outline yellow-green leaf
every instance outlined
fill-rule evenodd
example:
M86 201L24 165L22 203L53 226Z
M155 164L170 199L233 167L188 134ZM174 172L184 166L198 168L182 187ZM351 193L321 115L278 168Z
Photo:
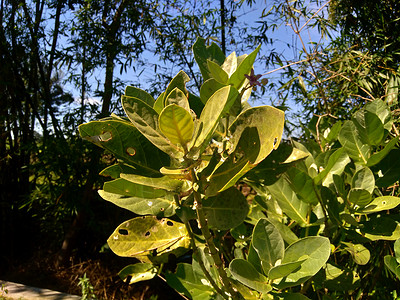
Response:
M192 118L189 112L185 109L175 104L171 104L164 108L161 113L159 117L159 126L161 131L172 143L177 144L184 145L191 140L193 133L194 127L194 123Z

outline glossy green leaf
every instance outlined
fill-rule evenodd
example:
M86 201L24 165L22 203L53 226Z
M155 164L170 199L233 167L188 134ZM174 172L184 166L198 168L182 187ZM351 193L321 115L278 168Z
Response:
M267 293L273 289L268 283L268 279L263 275L258 272L248 261L241 259L235 259L230 262L229 269L234 278L243 284L259 292L263 293Z
M207 60L210 60L220 65L222 65L225 59L225 56L221 49L213 42L210 46L206 46L205 39L198 37L196 41L193 46L193 51L194 57L200 69L202 75L205 81L211 77L211 75L207 64Z
M278 288L283 288L298 285L304 282L317 273L326 263L330 255L331 251L330 242L328 238L315 236L300 239L286 248L284 257L281 264L285 264L293 262L297 262L301 260L305 260L298 269L293 272L279 282Z
M179 247L183 247L187 248L189 242L186 230L184 224L173 221L165 218L160 220L152 216L145 216L131 219L119 225L107 241L110 248L117 255L125 257L133 257L142 255L149 251L157 251L157 253L161 253L168 252Z
M185 109L175 104L170 104L163 109L159 116L159 126L161 131L171 142L175 144L179 144L185 147L188 142L192 139L194 128L194 123L192 118L189 112Z
M374 175L371 170L367 167L364 167L357 171L354 175L352 179L351 187L353 188L357 188L366 190L370 193L372 193L375 187L375 180Z
M372 199L372 195L367 190L360 188L351 188L348 194L348 200L353 204L358 206L359 207L363 207L370 203Z
M261 47L261 45L259 45L253 52L246 56L244 58L237 67L235 71L230 77L228 83L233 85L234 86L238 89L242 86L244 81L245 81L245 76L243 75L249 75L255 61L257 55Z
M130 182L124 179L120 178L112 181L109 181L104 184L103 190L99 190L99 194L103 199L111 202L118 206L126 209L141 215L149 214L163 216L172 216L175 212L174 198L173 193L143 185Z
M156 189L162 189L168 191L179 193L183 191L187 191L191 188L187 181L173 179L167 176L157 177L151 178L153 177L147 177L134 174L120 173L120 177L130 182L146 186L152 187Z
M254 228L252 238L252 244L258 255L261 261L262 267L265 274L268 274L269 270L275 265L277 261L282 259L284 254L284 242L282 237L276 227L265 219L260 219Z
M190 111L190 107L188 99L184 92L182 91L178 88L174 88L167 96L165 99L164 107L166 107L171 104L174 104L180 107L186 109L184 110Z
M395 148L399 140L399 137L394 137L396 138L391 139L389 143L386 144L384 148L380 151L371 155L367 162L367 166L370 167L375 165L378 163L389 154L391 150Z
M355 213L360 214L369 214L385 210L388 210L397 207L400 203L400 199L399 197L389 196L382 196L376 198L366 206L362 208L357 210Z
M123 268L118 274L121 279L122 280L130 284L137 282L149 280L155 277L156 276L158 271L156 267L149 263L138 263L130 265L129 265Z
M356 127L352 121L345 121L345 122L339 134L339 140L341 144L351 158L357 162L364 164L366 164L369 158L370 154L370 145L363 143L358 134Z
M135 87L131 86L127 86L125 89L125 96L137 98L141 100L150 106L153 106L155 102L154 98L149 94L145 91Z
M213 78L217 81L222 84L226 84L228 81L228 74L222 69L220 65L212 61L208 60L207 63L208 70L210 71L212 78Z
M229 110L238 95L237 90L230 86L227 86L220 89L212 95L205 105L199 119L199 123L196 128L194 135L193 141L190 147L190 152L191 156L195 158L199 156L204 150L207 147L222 116L223 112Z
M134 98L130 98L122 96L122 104L125 111L128 117L137 129L151 142L158 148L171 156L175 158L182 158L184 154L183 149L177 146L172 143L160 132L158 122L159 115L154 109L143 102Z
M214 229L223 230L227 230L235 227L239 225L243 222L246 217L249 210L248 204L246 199L241 192L234 187L233 187L220 193L216 196L207 198L203 200L203 209L209 226Z
M305 259L300 260L295 262L291 262L283 264L278 265L271 268L268 273L268 277L270 280L274 280L288 276L290 274L299 268L301 265L306 259Z
M400 265L396 260L395 258L389 255L388 255L384 257L384 262L387 268L392 272L400 279Z
M347 164L350 163L350 159L346 152L343 148L339 148L332 153L329 157L328 161L325 167L314 179L315 184L321 184L328 187L333 181L333 175L338 175L340 176L343 172Z
M260 148L257 156L253 163L257 164L267 157L271 152L272 150L277 149L280 143L283 131L284 121L284 112L278 109L268 106L260 106L258 107L250 108L241 113L235 120L229 128L232 136L230 140L232 146L231 151L235 148L241 137L243 132L247 128L256 128L256 133L260 142Z
M285 214L295 221L301 226L307 225L308 204L298 199L295 193L286 182L283 178L281 178L273 184L267 187L272 196L278 203L281 208Z
M80 135L85 139L113 153L118 158L123 160L136 168L138 173L148 175L155 174L159 174L159 169L170 160L168 156L157 148L144 137L130 122L121 120L106 119L99 121L93 121L79 126Z
M179 263L175 273L170 272L166 272L165 277L167 282L170 286L191 299L200 300L211 300L215 292L208 281L204 276L202 272L194 268L193 268L191 264L183 263Z

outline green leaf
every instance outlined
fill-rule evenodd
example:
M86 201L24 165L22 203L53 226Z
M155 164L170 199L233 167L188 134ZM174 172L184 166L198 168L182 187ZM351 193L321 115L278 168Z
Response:
M193 46L193 51L194 57L200 69L202 75L205 81L211 77L211 75L207 65L207 60L211 60L219 65L222 65L225 59L225 56L221 49L213 42L210 46L205 46L205 39L198 37L196 41Z
M121 159L130 164L137 169L137 172L147 175L159 174L159 170L164 164L168 164L169 159L167 155L160 151L141 134L130 122L121 120L106 119L99 121L93 121L79 126L80 135L85 139L113 153L117 158Z
M392 272L400 279L400 265L396 260L395 258L389 255L388 255L384 257L384 262L388 269Z
M205 105L199 119L199 123L196 128L192 142L190 147L190 156L195 158L195 161L208 145L221 118L224 112L228 110L236 99L238 95L237 90L230 86L227 86L220 89L212 95Z
M257 134L257 130L254 128L246 128L234 152L230 154L226 160L220 165L217 168L205 184L207 186L205 192L206 196L212 196L232 186L246 173L255 166L252 163L258 155L260 147L260 142Z
M383 149L380 151L371 155L367 162L367 166L370 167L375 165L378 163L389 154L389 153L397 144L399 140L399 137L396 137L392 139L391 138L390 142L385 145L384 149Z
M182 70L177 73L177 74L170 82L168 85L167 89L165 90L163 103L165 107L166 105L166 100L172 91L176 88L177 88L182 92L183 92L186 97L188 97L188 92L186 88L186 83L191 80L190 79L187 74L183 71Z
M392 114L389 108L384 101L378 99L368 103L364 108L365 110L378 116L384 126L385 130L390 131L393 123L392 116Z
M314 179L315 184L321 184L328 187L333 181L333 175L338 175L340 176L343 172L347 164L350 163L350 158L346 153L343 148L340 148L335 151L329 156L328 162L325 167Z
M124 179L120 178L105 183L103 189L104 190L99 190L99 194L103 199L113 203L118 206L126 209L141 215L149 214L163 216L172 216L175 212L173 193L143 185L130 182Z
M390 215L381 215L371 215L368 221L360 222L362 227L360 228L360 232L367 238L374 241L377 240L390 240L394 241L400 238L400 227L399 223L392 219Z
M298 269L281 280L277 286L279 289L298 285L304 282L314 275L324 266L328 259L331 251L330 242L328 238L315 236L300 239L287 247L285 253L282 264L297 262L305 259Z
M282 237L276 227L265 219L260 219L254 228L252 238L252 244L258 255L261 261L262 266L265 274L268 274L269 270L275 265L277 261L282 259L284 254L284 242Z
M398 263L400 263L400 239L397 239L394 244L394 247L395 257Z
M358 207L363 207L370 203L372 199L372 197L371 193L364 189L358 188L351 188L348 194L348 200L355 205L360 206Z
M400 149L394 149L389 152L389 154L385 157L377 164L371 168L375 174L377 174L376 180L375 184L379 187L387 188L399 180L400 166L400 159L399 161L400 153Z
M203 200L203 209L209 226L214 229L223 230L227 230L235 227L239 225L243 222L246 217L249 210L246 198L243 195L243 194L234 187L233 187L220 193L216 196L207 198Z
M217 91L225 86L225 85L217 81L213 78L211 78L209 79L203 83L200 89L200 98L202 102L202 103L206 104L209 98Z
M190 107L188 99L186 95L178 88L174 88L168 95L165 99L164 107L166 107L171 104L174 104L182 108L183 108L189 112L190 112Z
M163 109L165 106L164 102L165 92L164 92L159 95L159 96L156 100L153 106L153 109L158 113L156 114L160 114Z
M115 179L120 178L120 173L134 174L136 170L134 167L124 163L120 162L119 163L112 165L102 170L99 174L100 175L107 177L112 177L110 178Z
M393 74L390 78L388 83L386 87L386 94L385 101L389 106L394 105L395 105L398 103L399 91L400 81L398 76L394 75Z
M270 280L274 280L288 276L290 274L299 268L301 265L306 259L305 259L294 262L291 262L283 264L278 265L271 268L268 273L268 277Z
M275 226L276 230L277 228L284 241L288 244L290 244L298 240L299 239L296 235L288 226L284 224L280 221L272 218L268 218L268 221Z
M353 121L357 129L360 138L363 143L368 144L374 146L380 145L384 137L384 127L381 121L378 116L370 112L361 109L356 112L354 116Z
M192 139L194 128L194 123L192 118L189 112L185 109L175 104L170 104L164 108L159 116L159 126L161 131L172 143L181 145L185 148L187 143Z
M318 196L314 187L314 183L312 178L306 173L294 167L289 169L286 173L287 177L287 180L294 192L298 195L299 199L307 203L315 205L318 204Z
M222 69L220 65L212 61L208 60L207 63L207 65L212 77L213 78L220 83L225 85L228 81L228 74Z
M261 45L259 45L254 51L243 59L235 70L235 72L231 75L229 79L228 84L232 84L234 86L238 89L242 86L243 86L243 82L245 81L245 76L243 75L247 75L250 74L252 68L255 61L257 55L261 47Z
M238 64L238 60L237 56L235 52L233 52L227 57L226 57L222 65L221 66L224 71L228 74L228 77L230 77L237 68Z
M127 86L125 89L125 96L132 97L136 98L141 100L150 106L153 106L155 103L155 101L153 97L145 91L135 87L131 86Z
M170 272L166 272L165 277L168 284L179 292L192 299L201 300L210 300L215 293L215 292L208 281L204 276L201 271L194 268L191 264L183 263L179 263L175 273Z
M147 177L134 174L120 173L120 177L134 183L141 185L152 187L156 189L161 189L177 193L188 191L190 189L190 185L185 181L173 179L167 176L157 177L153 178L151 177Z
M239 115L229 128L232 136L230 140L231 144L231 151L235 148L241 137L243 132L247 128L256 128L256 133L260 142L260 148L257 156L253 163L257 164L267 157L271 152L273 150L278 148L282 136L284 123L284 112L271 106L261 106L259 107L249 108Z
M149 280L155 277L156 276L158 271L156 267L149 263L138 263L130 265L129 265L123 268L118 274L121 279L122 280L130 284L137 282Z
M268 284L268 280L265 276L261 274L247 261L243 259L235 259L230 262L229 269L234 278L243 284L259 292L263 293L267 293L272 290L272 287Z
M131 257L140 256L150 251L157 251L158 254L162 253L166 253L180 247L188 248L189 242L188 236L184 224L173 221L165 218L160 220L152 216L145 216L131 219L119 225L107 241L110 248L117 255L125 257Z
M307 217L308 209L309 205L304 202L299 200L295 193L286 182L283 178L281 178L273 184L267 187L272 196L278 203L281 208L285 214L295 221L301 226L307 225Z
M339 140L341 144L351 158L357 162L361 162L362 164L366 164L368 159L370 155L370 148L368 144L364 144L361 140L356 129L356 127L353 122L348 120L344 124L339 134Z
M151 107L139 100L134 98L130 98L122 96L122 104L125 111L127 115L130 120L139 131L151 142L158 148L171 156L175 158L182 158L184 154L183 149L176 146L169 141L159 130L158 120L159 116L157 112Z
M353 188L357 188L367 190L371 195L375 187L375 180L374 176L372 172L368 167L364 167L357 171L354 175L352 179L351 187Z
M369 250L362 245L360 244L354 244L347 242L340 242L345 245L345 250L349 252L353 258L353 259L357 264L361 265L365 265L369 262L370 258L370 254Z
M360 283L360 278L358 274L352 270L342 269L332 265L332 264L327 263L325 270L325 278L323 278L323 287L327 288L333 291L346 291L353 290L358 287L359 287Z

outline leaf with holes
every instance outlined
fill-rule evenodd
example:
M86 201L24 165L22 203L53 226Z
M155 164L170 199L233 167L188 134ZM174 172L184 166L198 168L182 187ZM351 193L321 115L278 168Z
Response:
M273 289L268 283L268 279L263 275L256 270L252 264L247 261L243 259L235 259L230 262L229 269L234 278L243 284L259 292L263 293L267 293Z
M257 164L263 160L275 149L277 149L280 143L283 131L284 121L284 112L273 107L267 106L260 106L258 107L250 108L241 113L235 120L229 128L232 137L230 138L231 148L231 153L235 149L242 135L246 128L255 128L255 133L258 137L260 147L257 156L252 163Z
M188 191L191 187L188 181L173 179L167 176L157 177L147 177L134 174L129 174L121 172L120 177L134 183L147 186L152 187L156 189L162 189L168 191L179 193Z
M145 216L131 219L119 225L107 241L110 248L117 255L125 257L139 257L149 251L157 251L157 254L166 253L180 247L188 248L189 244L188 234L185 228L184 224L180 223L164 218L160 220L152 216Z
M227 189L232 186L245 174L252 168L255 166L252 162L255 160L259 152L260 147L260 143L256 128L246 128L234 152L230 154L226 160L216 168L212 175L208 178L204 184L206 187L205 194L208 196L212 196Z
M157 148L144 137L129 121L110 119L106 119L99 121L93 121L79 126L79 132L81 137L111 152L118 158L135 167L138 174L149 175L159 174L159 170L163 165L167 164L169 160L168 156Z
M207 198L203 200L203 209L209 226L214 229L223 230L227 230L235 227L239 225L243 222L246 217L249 210L248 204L246 199L241 192L234 187L231 188L220 193L216 196Z
M140 215L150 214L160 216L171 216L175 214L174 194L171 192L131 182L121 178L106 182L103 187L103 190L99 190L99 194L103 199L113 203L118 206L126 209Z
M121 279L129 284L131 284L137 282L149 280L153 278L157 275L158 270L155 266L149 263L138 263L130 265L129 265L123 268L118 274Z
M161 150L175 158L182 158L184 154L183 149L177 146L172 143L160 132L159 127L158 120L159 116L157 112L151 107L146 104L140 100L133 98L122 96L122 104L125 111L127 115L130 120L139 131L151 142L157 147Z
M170 104L163 109L159 116L159 126L161 131L172 143L181 145L186 149L186 145L192 138L194 127L194 123L192 118L189 112L185 109L175 104Z

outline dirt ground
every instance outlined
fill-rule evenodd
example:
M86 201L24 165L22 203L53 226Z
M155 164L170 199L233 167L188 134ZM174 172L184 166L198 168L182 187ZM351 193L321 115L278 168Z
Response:
M112 300L122 300L126 299L141 300L176 300L183 299L160 278L155 278L149 281L141 282L130 285L124 282L119 278L118 273L122 268L132 262L114 255L106 254L96 259L78 260L71 259L67 266L60 267L56 267L56 254L36 254L33 258L26 262L21 262L16 264L0 277L5 280L20 283L31 286L50 289L66 293L78 295L82 295L82 289L78 284L81 278L86 275L94 289L94 293L97 299Z

